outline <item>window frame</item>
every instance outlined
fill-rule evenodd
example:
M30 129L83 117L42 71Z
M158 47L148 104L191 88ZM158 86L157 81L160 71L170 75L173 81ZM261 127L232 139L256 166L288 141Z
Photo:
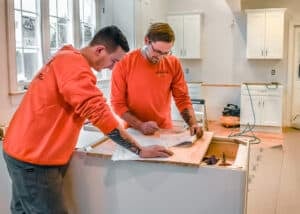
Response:
M23 85L18 83L17 75L16 52L16 46L15 23L15 17L14 0L6 0L6 10L7 18L6 27L8 46L7 55L8 53L8 67L9 95L13 95L24 94L27 90L21 87ZM50 21L49 0L40 0L40 14L41 12L39 29L41 32L41 49L42 65L48 60L51 55L50 40ZM73 30L72 34L73 40L71 43L75 48L80 48L80 34L81 36L80 27L80 16L79 18L80 9L79 0L72 0L71 5L71 10L72 18L71 23L73 24L72 28ZM100 0L95 0L95 15L96 30L99 29L100 23L99 19L100 17L100 11L96 10L97 6L100 9L99 4L100 6ZM28 85L31 83L29 81Z

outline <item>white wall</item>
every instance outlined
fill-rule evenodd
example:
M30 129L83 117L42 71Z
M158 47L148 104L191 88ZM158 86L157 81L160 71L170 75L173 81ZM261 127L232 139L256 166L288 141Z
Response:
M186 81L199 81L211 84L239 84L243 82L268 82L273 81L280 82L286 89L288 76L287 78L288 61L287 57L288 39L288 25L286 25L285 46L284 58L281 60L248 60L246 57L246 17L244 9L257 8L280 7L288 8L287 19L298 19L300 16L300 1L296 0L280 0L276 1L268 0L263 1L259 0L188 0L184 1L178 0L169 0L169 12L192 11L197 10L203 12L202 35L201 48L202 56L202 60L182 60L183 67L189 71L186 75ZM204 97L209 105L208 108L208 119L217 120L221 114L222 110L224 104L234 101L239 105L239 90L231 89L227 87L207 87ZM271 69L276 69L276 76L271 76Z
M118 26L124 33L129 41L130 49L143 46L145 33L149 26L149 23L160 21L165 21L166 14L167 8L167 0L109 0L100 0L100 8L105 7L104 14L102 10L100 19L101 26L113 24Z
M144 37L148 28L150 23L157 22L165 22L168 8L168 1L166 0L136 0L137 4L136 11L136 16L140 18L135 20L136 38L136 47L142 47L144 44Z
M8 50L6 31L6 9L5 0L0 0L0 33L1 31L0 38L0 92L0 125L6 125L9 121L11 116L15 110L18 102L19 104L20 97L22 97L22 95L9 96L9 69L8 65L7 48Z
M153 17L162 17L166 9L170 12L187 11L193 11L198 10L203 12L202 53L202 60L182 60L183 68L189 68L190 72L186 77L187 80L200 81L207 83L220 84L226 84L246 82L250 82L277 81L286 86L287 82L287 50L283 60L246 60L246 17L243 11L240 11L240 7L244 8L283 7L288 8L288 12L293 19L300 19L300 0L279 0L275 1L271 0L208 0L160 0L153 0L152 4L158 13L153 13ZM5 6L5 0L0 0L0 41L0 80L0 124L7 124L19 101L22 95L7 96L9 92L8 77L9 70L7 60L7 42L5 26L6 25ZM234 89L217 87L219 88L208 87L206 92L207 96L206 99L209 104L209 119L218 119L224 104L234 101L238 102L239 91ZM274 68L278 71L276 77L271 77L270 71ZM143 38L143 33L140 33L137 39ZM222 102L216 100L217 97L222 97ZM286 39L286 51L288 41Z
M188 0L184 1L178 0L169 0L169 12L186 11L191 11L198 10L203 12L202 50L203 55L201 60L182 60L184 68L189 68L190 73L186 76L187 80L200 81L211 83L240 83L245 81L252 82L261 81L271 81L271 76L270 72L272 68L277 69L278 73L275 80L284 84L286 81L286 72L287 68L286 53L284 60L246 60L246 17L243 11L238 11L239 1L213 0L208 1L204 0Z

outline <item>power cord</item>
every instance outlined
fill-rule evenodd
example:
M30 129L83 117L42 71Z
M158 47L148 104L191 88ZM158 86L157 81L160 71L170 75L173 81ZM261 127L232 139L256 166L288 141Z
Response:
M256 119L252 98L248 85L249 84L245 84L246 86L250 101L253 118L253 123L252 125L248 122L243 130L237 133L233 133L233 132L228 135L228 137L243 137L250 138L249 141L250 144L257 144L261 143L261 139L256 136L253 131L254 127L255 129ZM251 134L246 134L249 133Z

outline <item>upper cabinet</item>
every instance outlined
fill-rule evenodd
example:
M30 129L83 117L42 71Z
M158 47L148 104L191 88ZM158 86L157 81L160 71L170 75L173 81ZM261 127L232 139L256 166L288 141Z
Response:
M275 8L273 9L260 9L246 10L247 16L247 59L283 59L284 41L284 26L285 8Z
M180 15L173 15L167 16L167 21L172 28L175 34L175 42L172 51L174 55L180 58L187 59L197 59L201 58L200 45L201 20L201 14L188 14Z

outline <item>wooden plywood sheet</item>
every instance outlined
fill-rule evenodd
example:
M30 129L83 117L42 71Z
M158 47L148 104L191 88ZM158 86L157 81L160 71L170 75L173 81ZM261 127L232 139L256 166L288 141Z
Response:
M213 136L213 132L205 132L202 138L197 140L193 144L185 146L175 146L168 148L175 153L172 156L167 158L151 158L147 159L137 158L136 160L148 161L150 162L173 163L185 165L192 165L199 166L199 165L207 150L211 141ZM111 140L107 140L91 149L88 153L89 155L105 157L112 157L113 153L116 148L116 144Z
M167 163L168 162L185 164L192 165L199 165L205 154L211 142L213 136L213 132L204 132L204 133L203 137L195 142L191 145L184 147L186 146L177 146L169 148L174 152L174 155L166 159Z

